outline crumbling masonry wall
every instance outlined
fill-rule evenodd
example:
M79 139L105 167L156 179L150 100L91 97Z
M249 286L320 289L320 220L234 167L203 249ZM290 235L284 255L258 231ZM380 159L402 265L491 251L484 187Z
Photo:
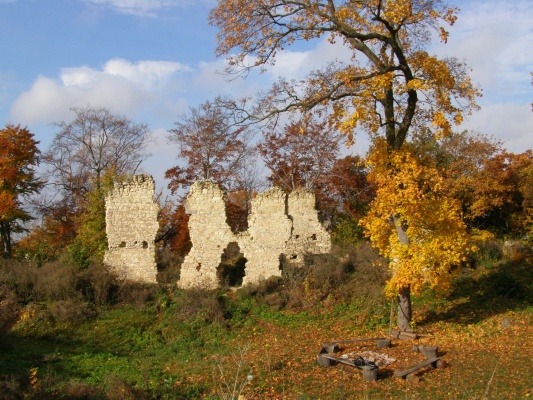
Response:
M242 284L255 283L273 276L280 276L280 255L284 253L287 242L291 238L292 222L287 213L287 196L280 188L274 187L256 196L251 202L251 211L248 221L248 231L242 234L239 243L247 262Z
M291 262L302 262L305 253L320 254L329 252L331 247L330 235L319 222L315 204L315 195L306 189L300 189L288 195L278 188L272 188L252 199L251 212L248 218L248 231L234 235L226 221L226 194L214 183L208 180L196 182L192 186L186 202L186 210L189 215L189 226L192 248L182 264L179 286L185 288L196 286L214 288L219 285L218 270L224 250L231 242L236 242L247 260L243 284L257 283L272 276L281 276L280 259L284 257Z
M115 183L114 189L105 198L106 210L106 230L108 241L108 248L104 257L104 263L110 266L120 277L134 281L152 283L156 282L157 269L155 259L155 240L159 225L157 220L158 206L153 199L155 190L155 184L151 175L135 175L128 181Z
M221 261L221 256L224 250L230 242L237 240L226 221L226 194L214 183L206 179L206 181L199 181L192 185L185 204L186 212L190 215L188 224L192 248L182 263L180 275L179 286L184 288L198 286L213 288L218 286L217 269Z

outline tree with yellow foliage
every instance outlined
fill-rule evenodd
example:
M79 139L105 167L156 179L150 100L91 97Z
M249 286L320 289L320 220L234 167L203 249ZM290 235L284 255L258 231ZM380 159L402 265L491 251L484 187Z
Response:
M370 171L367 179L377 187L376 197L368 214L360 221L373 244L388 261L392 274L386 285L386 293L390 296L398 296L398 324L401 330L408 329L412 314L410 299L411 293L417 293L427 284L445 291L449 286L452 274L464 259L468 249L468 237L466 225L461 218L461 204L457 199L447 196L447 189L444 180L433 161L420 159L408 144L396 152L389 152L384 139L379 139L367 160Z
M221 0L210 15L210 22L219 28L217 54L223 55L231 54L227 73L244 74L254 68L265 68L275 63L277 54L298 41L325 38L331 43L340 42L352 52L351 62L333 61L323 68L312 72L306 79L296 82L280 78L269 91L259 96L256 107L247 109L236 103L229 104L249 122L264 120L285 111L304 112L313 109L324 114L331 125L346 135L350 144L357 129L367 132L374 140L377 153L371 156L375 170L386 171L375 176L383 185L382 196L392 191L385 189L385 180L409 179L410 162L401 151L408 134L430 128L438 138L445 136L476 107L475 98L481 94L470 80L467 66L453 58L439 58L428 51L435 31L445 43L449 34L443 25L455 23L458 10L439 0ZM407 256L402 252L388 255L393 259L393 276L388 291L395 287L401 304L408 304L410 317L410 288L415 279L395 281L397 269L394 263L404 269L413 271L412 276L429 265L427 261L422 265L414 265L420 258ZM374 215L389 227L391 219L395 228L388 241L401 240L410 249L416 247L420 239L408 237L416 232L407 225L404 214L394 208L388 208L389 215L383 212ZM444 199L436 198L430 202L447 210L441 212L452 213L450 206L440 204ZM395 196L410 198L414 193L402 193L398 186ZM389 201L378 194L373 206ZM395 167L389 161L396 158L400 164ZM424 211L420 218L429 216ZM412 200L421 200L415 196Z

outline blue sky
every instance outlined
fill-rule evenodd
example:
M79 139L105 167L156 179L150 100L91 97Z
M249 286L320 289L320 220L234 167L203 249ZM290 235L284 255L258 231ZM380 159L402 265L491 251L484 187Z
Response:
M310 42L305 49L290 49L279 57L277 66L261 76L256 75L245 81L228 82L217 72L222 70L225 60L215 58L216 29L207 24L208 11L216 4L214 0L0 0L0 126L8 122L29 127L41 144L40 149L44 151L55 133L51 123L72 119L71 106L107 106L114 113L125 115L135 121L148 123L156 138L149 151L154 155L144 165L145 172L153 174L160 188L167 186L162 176L165 170L176 164L176 149L167 143L166 130L171 129L178 116L190 107L222 93L237 96L252 95L260 89L268 87L278 74L299 78L313 66L317 66L334 57L345 57L349 54L341 47L334 47L321 40ZM497 0L477 1L456 1L461 10L458 22L452 27L448 45L436 45L434 51L442 55L452 55L465 60L472 68L472 79L482 87L485 96L479 101L483 109L470 117L463 127L477 130L503 140L511 152L522 152L533 147L533 90L530 73L533 69L533 0L514 0L507 2ZM366 138L360 136L353 151L363 153L366 149Z

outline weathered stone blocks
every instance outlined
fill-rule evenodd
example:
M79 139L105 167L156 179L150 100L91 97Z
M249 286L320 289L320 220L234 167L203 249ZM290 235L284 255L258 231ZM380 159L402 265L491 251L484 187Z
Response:
M224 250L230 242L236 241L235 236L226 221L226 195L215 183L207 180L194 183L191 188L185 204L186 211L190 216L188 224L192 247L189 253L185 258L181 267L180 279L178 285L184 288L198 286L213 288L218 286L217 270Z
M115 183L115 187L106 197L106 230L108 241L108 248L104 257L104 263L108 265L121 277L133 281L155 283L157 271L155 259L155 240L159 225L157 220L158 206L153 199L155 188L154 179L149 175L134 175L129 181Z
M281 276L280 261L283 256L291 262L301 263L305 253L319 254L329 252L331 245L330 235L319 222L315 204L315 195L306 189L300 189L288 195L279 188L274 187L257 196L252 200L251 213L248 218L248 231L237 234L232 232L226 221L226 194L212 181L199 181L192 185L186 204L186 210L189 215L189 230L193 246L182 265L179 286L185 288L196 286L214 288L220 285L220 274L218 270L224 250L229 243L236 242L247 261L243 284L257 283L272 276Z

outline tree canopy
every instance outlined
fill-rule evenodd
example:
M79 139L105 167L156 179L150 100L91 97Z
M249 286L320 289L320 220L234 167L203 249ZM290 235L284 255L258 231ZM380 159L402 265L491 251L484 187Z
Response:
M412 202L424 209L432 202L440 221L449 217L457 229L462 229L456 206L440 196L432 197L424 192L438 193L439 179L437 169L421 166L402 148L409 135L430 130L435 137L442 138L451 134L453 126L461 123L465 115L477 107L475 101L480 92L471 82L466 65L453 58L440 58L428 52L435 32L445 43L449 35L444 26L455 23L458 10L439 0L356 0L227 0L221 0L210 15L210 22L219 28L217 54L231 56L227 72L241 74L258 67L262 69L276 62L276 54L301 40L324 38L331 43L340 42L353 54L349 62L333 61L325 67L312 72L300 82L280 78L269 91L259 96L254 108L247 109L236 103L228 104L246 121L253 122L268 119L285 111L305 113L312 109L326 118L330 125L346 135L350 144L358 129L368 133L373 141L370 157L373 173L370 178L376 186L376 197L365 226L373 242L390 260L392 277L389 283L390 293L398 293L400 330L408 329L411 316L410 291L425 281L428 274L437 277L449 271L453 264L460 261L459 253L464 247L463 240L446 259L447 245L434 245L430 263L416 257L418 244L437 243L446 232L437 226L425 229L430 222L409 218L404 207ZM428 187L419 193L415 192L422 172L428 174ZM430 214L412 209L421 218L433 218ZM387 234L379 236L372 232L377 225ZM416 271L426 271L423 277ZM394 207L384 207L387 202ZM398 242L399 247L390 244Z
M10 257L12 252L12 233L19 232L24 228L18 223L32 219L30 215L22 206L21 197L30 195L39 191L43 184L36 176L35 168L38 164L40 152L37 147L38 142L34 140L34 136L28 129L8 124L4 129L0 130L0 237L4 257Z
M342 42L352 53L351 63L334 61L324 68L313 72L301 82L288 81L281 77L270 91L259 97L256 110L242 110L248 119L261 119L282 111L306 111L315 107L327 107L329 122L352 139L357 127L372 135L384 135L390 149L400 149L409 132L433 126L437 135L445 135L475 107L475 99L480 91L470 82L467 66L453 58L440 59L427 51L432 41L432 31L436 29L442 41L446 41L448 34L443 25L455 23L457 10L438 0L413 1L409 0L392 1L376 0L351 1L315 0L296 1L292 0L266 1L231 0L220 1L210 15L210 22L219 28L217 55L231 54L228 73L242 73L251 69L275 63L277 53L299 41L326 37L331 43Z
M86 106L82 108L76 107L71 109L76 117L70 122L62 121L55 124L59 131L55 136L50 147L43 155L43 160L48 166L49 173L54 179L55 184L65 191L72 193L84 193L90 190L89 183L98 184L102 176L110 170L117 174L134 173L149 155L146 150L151 137L147 124L137 124L125 117L112 114L107 108Z
M166 171L165 178L170 179L169 188L174 192L181 187L188 187L198 179L211 179L227 187L236 181L236 177L252 155L254 150L250 143L251 138L246 128L236 126L231 113L220 105L220 98L213 101L207 101L197 107L191 107L188 113L181 116L174 129L170 130L169 141L179 144L179 159L185 162L185 166L176 166Z

